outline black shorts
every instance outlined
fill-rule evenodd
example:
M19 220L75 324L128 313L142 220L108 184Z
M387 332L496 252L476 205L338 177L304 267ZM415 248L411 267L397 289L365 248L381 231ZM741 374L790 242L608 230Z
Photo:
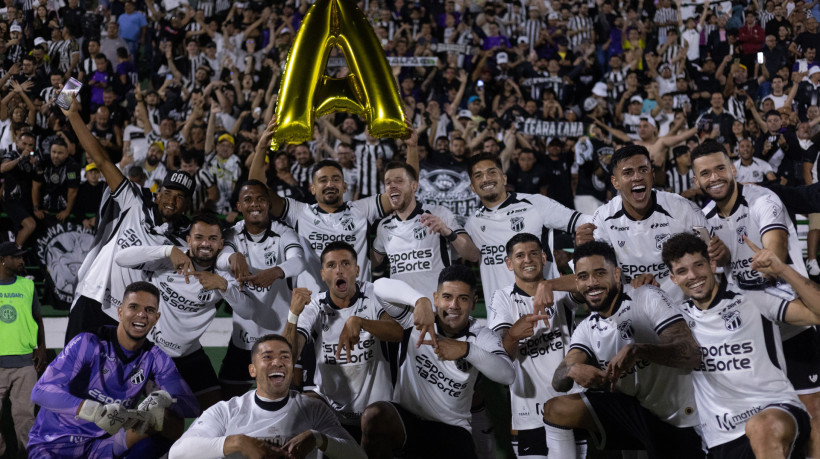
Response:
M219 389L219 381L205 350L201 348L196 351L186 356L174 358L173 359L178 371L184 380L189 386L194 395L199 395L212 390Z
M511 435L511 442L515 453L517 457L525 457L529 455L536 456L547 456L549 450L547 445L546 432L545 426L535 429L519 430Z
M810 435L810 418L807 412L801 408L788 404L772 404L766 406L764 409L774 408L783 410L790 414L794 419L797 425L797 434L792 449L792 453L789 459L800 459L805 458L805 446ZM748 437L744 434L732 441L710 448L708 455L709 459L756 459Z
M68 324L66 329L65 344L68 344L68 342L80 333L93 331L103 326L112 325L116 327L119 323L102 311L100 302L84 296L80 296L70 310Z
M19 231L22 226L21 222L25 219L33 216L33 209L30 205L26 205L24 202L16 200L8 200L2 202L2 207L9 217L13 225L14 231Z
M613 450L646 450L649 458L676 458L685 459L705 457L701 439L693 427L687 428L679 428L662 421L641 405L636 398L618 392L608 393L591 391L581 394L599 430L600 438L593 433L593 441L597 440L600 449Z
M820 339L818 339L818 333L814 326L783 342L783 350L786 363L787 377L794 387L798 394L808 394L820 392Z
M250 384L256 380L249 375L249 366L251 363L251 351L240 348L229 342L227 351L221 365L218 376L219 382L223 384Z
M476 459L477 457L471 433L462 427L454 426L435 421L423 420L396 403L390 402L397 412L402 422L405 435L405 440L402 451L411 457L446 459Z

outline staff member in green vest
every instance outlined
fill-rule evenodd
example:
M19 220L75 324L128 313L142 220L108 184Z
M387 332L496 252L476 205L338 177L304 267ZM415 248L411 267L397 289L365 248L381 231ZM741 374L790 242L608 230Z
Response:
M43 371L47 365L44 329L40 309L40 304L35 290L33 281L21 276L25 271L23 256L26 250L21 250L12 242L2 242L0 246L0 412L7 393L11 402L11 412L18 441L18 451L23 451L28 443L29 432L34 422L34 404L31 400L32 389L38 378L37 373ZM6 445L0 434L0 457L5 453Z

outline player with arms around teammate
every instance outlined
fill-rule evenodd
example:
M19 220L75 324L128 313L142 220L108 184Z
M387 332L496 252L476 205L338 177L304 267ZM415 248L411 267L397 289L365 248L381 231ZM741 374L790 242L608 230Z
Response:
M298 234L306 240L317 258L329 243L337 241L346 242L353 246L358 255L357 264L360 269L358 281L371 281L371 270L367 247L367 230L368 224L376 221L394 210L392 204L386 193L349 202L344 202L343 197L346 187L343 168L336 162L331 160L322 160L312 167L310 189L317 202L311 205L289 198L283 198L271 192L271 214L296 230ZM260 138L249 172L249 178L265 182L264 160L269 149L269 141L275 132L276 122L275 117ZM317 290L325 286L320 286L321 279L314 279L312 273L306 272L298 278L298 285ZM268 145L263 144L264 138L268 138Z
M384 179L386 191L395 213L379 223L371 257L375 266L379 265L386 255L390 263L390 278L404 281L417 290L432 296L441 269L450 265L449 242L462 258L470 260L477 260L480 253L470 237L457 221L451 211L444 207L417 202L415 194L418 190L418 181L416 171L407 163L395 161L385 166Z
M702 424L703 439L709 448L710 457L734 459L804 457L804 450L810 431L809 417L789 380L783 372L783 356L777 323L810 326L820 324L820 287L785 263L774 250L760 249L746 236L745 243L755 252L750 267L764 275L781 278L793 287L799 298L789 301L762 291L744 290L723 280L718 282L715 277L716 264L710 259L705 244L698 238L688 234L679 234L665 242L663 260L669 264L673 280L690 299L678 305L700 345L702 359L693 375L695 393Z
M480 199L482 204L473 216L466 221L465 228L481 251L480 270L485 301L490 302L496 290L507 286L514 282L514 275L505 266L505 245L516 233L530 233L540 236L550 229L554 229L574 233L576 226L591 221L590 217L565 207L553 200L542 195L507 192L506 187L506 176L497 155L484 153L469 158L468 167L472 189ZM554 265L548 244L544 243L548 261L544 267L545 278L550 279L557 277L558 272Z
M704 458L700 438L693 427L699 425L690 373L699 362L699 349L682 315L672 308L667 295L657 287L647 285L637 288L620 284L621 274L613 248L604 242L592 241L577 247L573 255L575 263L577 288L592 313L574 330L569 351L555 372L552 384L556 391L565 392L572 388L573 382L587 388L587 392L556 397L546 401L543 420L548 424L588 430L602 449L646 449L650 458Z
M236 208L242 215L243 219L226 232L224 236L226 251L230 250L242 256L249 266L250 275L237 280L245 282L243 306L250 308L250 318L246 319L239 314L233 314L233 332L219 374L224 399L243 394L249 389L254 378L249 378L247 369L251 362L250 350L257 338L283 329L286 321L291 294L286 278L294 278L305 269L304 251L295 232L291 228L271 219L269 211L270 203L267 185L250 179L240 186Z
M264 457L280 457L319 458L323 455L331 459L357 459L366 457L355 441L341 426L330 408L320 400L289 390L294 370L294 355L288 341L280 335L269 334L259 338L254 344L251 351L252 364L248 368L250 375L256 380L257 388L245 394L217 404L205 411L173 446L169 454L169 459L205 459L240 456L249 458Z
M329 287L328 291L317 294L311 301L311 292L303 288L294 289L289 315L284 334L299 355L307 342L314 346L316 358L315 390L336 412L342 424L358 439L360 420L363 411L372 402L389 399L392 389L390 371L385 343L402 341L403 329L384 309L386 305L374 291L372 282L356 283L359 273L356 252L350 244L338 241L326 245L321 254L322 279Z
M146 246L132 247L119 251L115 258L116 263L124 267L145 269L149 274L149 279L160 290L161 304L164 312L151 332L150 339L173 359L182 376L197 396L201 407L206 408L221 399L217 376L199 340L215 316L218 304L225 298L238 314L249 316L245 297L240 290L237 282L228 272L215 269L216 260L223 245L222 232L216 216L204 214L194 218L187 239L189 250L187 255L175 246Z
M95 163L102 173L110 190L110 197L104 197L100 210L94 245L86 257L78 272L78 283L66 333L66 344L80 332L92 330L103 325L116 325L118 307L126 286L133 282L145 280L141 270L120 267L114 263L115 252L128 247L165 244L184 245L188 222L183 215L189 207L195 184L192 178L182 170L167 175L153 201L144 196L140 187L126 179L88 128L79 113L79 102L74 100L69 110L63 110L90 162Z
M770 250L804 277L808 275L802 260L802 248L793 224L783 203L775 193L763 187L738 183L735 177L737 171L720 143L709 141L696 148L692 153L695 182L712 201L703 210L709 223L710 231L725 241L731 254L731 273L734 283L743 289L764 290L791 301L794 297L793 289L786 283L775 284L776 279L767 279L751 267L754 252L744 239L744 235L756 245ZM812 417L812 429L809 450L809 457L820 457L820 381L817 376L820 372L820 337L814 327L796 327L787 325L780 328L786 362L786 374Z
M471 270L463 265L451 265L441 271L434 297L436 313L429 299L403 282L392 279L381 279L376 282L376 294L393 305L413 308L413 314L406 313L401 319L405 334L400 352L399 375L391 402L381 401L369 406L362 417L362 445L370 459L392 458L395 451L403 450L409 454L429 458L476 458L476 453L471 434L470 411L476 381L480 374L503 385L513 384L515 372L499 337L490 330L477 324L470 314L474 307L476 295L476 280Z
M576 445L572 430L544 424L542 419L544 402L561 394L554 390L551 383L554 372L563 359L570 342L570 338L574 325L574 302L562 297L543 314L534 313L533 300L539 282L543 280L543 266L547 260L539 238L529 233L519 233L508 240L506 248L506 265L515 275L515 283L496 291L491 305L488 309L488 327L500 335L505 349L515 366L516 378L510 389L512 414L513 448L518 457L537 458L556 457L575 457Z
M139 457L159 457L183 431L182 418L199 415L196 399L178 373L174 364L166 354L147 340L147 335L160 317L158 289L148 282L137 282L128 286L118 310L118 327L103 327L94 333L83 333L74 338L48 367L32 392L32 400L41 407L29 439L29 458L109 458L124 455L129 449ZM135 411L137 401L152 387L160 389L147 396ZM131 427L149 428L145 434ZM158 431L158 435L148 433Z
M613 171L612 184L620 194L596 210L591 224L578 229L577 242L582 244L593 239L606 242L614 248L621 271L628 281L641 277L640 284L655 282L669 295L676 295L680 291L668 280L669 272L661 257L662 243L673 234L686 231L693 231L694 226L706 227L706 219L695 204L679 195L659 190L653 190L654 178L649 152L644 146L630 145L617 150L612 157L611 166ZM718 260L728 260L728 251L718 238L713 238L710 244L710 253Z

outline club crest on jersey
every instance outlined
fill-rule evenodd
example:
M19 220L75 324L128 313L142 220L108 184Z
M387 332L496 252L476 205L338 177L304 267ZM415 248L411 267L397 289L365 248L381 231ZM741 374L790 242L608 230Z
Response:
M632 341L634 338L634 333L633 329L631 325L631 320L626 320L618 325L618 329L621 339L628 341Z
M737 237L737 241L740 245L745 243L743 238L746 234L746 226L742 226L736 229Z
M341 224L344 230L350 232L354 231L355 227L355 225L352 217L346 217L341 220Z
M511 226L511 230L515 232L521 232L524 228L524 217L519 216L517 217L511 217L510 222Z
M817 381L818 377L818 375L816 374L811 374L808 379L811 381L809 382L815 383Z
M740 314L740 310L735 309L725 311L720 314L724 321L726 329L731 331L737 330L742 324Z
M420 227L414 228L414 239L419 240L423 240L426 236L427 234L426 227L422 226Z
M664 243L670 238L671 238L671 234L667 233L656 235L655 234L656 247L658 250L662 250L663 248Z
M197 297L199 301L203 303L207 302L211 300L212 295L213 291L203 289L199 292Z
M143 369L139 368L138 368L133 371L129 377L130 382L134 385L138 385L142 384L145 380L145 375Z
M481 231L484 232L485 232L486 226L482 225L480 228Z
M625 241L621 240L620 240L617 242L619 247L624 247L625 243Z
M276 263L275 255L273 252L265 252L265 264L268 266L272 266Z

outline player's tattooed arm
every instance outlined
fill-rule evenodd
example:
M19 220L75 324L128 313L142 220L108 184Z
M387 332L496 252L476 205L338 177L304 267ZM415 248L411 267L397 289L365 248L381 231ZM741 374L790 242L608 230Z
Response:
M555 390L561 392L566 392L570 390L575 382L584 387L591 388L598 388L603 386L606 381L605 373L596 366L590 364L591 359L588 354L578 349L570 349L555 371L552 384Z
M659 344L634 344L634 358L629 366L622 365L618 369L616 363L617 356L610 363L607 369L607 373L614 378L617 370L617 376L629 369L636 361L641 359L666 366L691 370L699 365L701 357L699 347L685 321L681 319L667 327L659 336L660 340Z

